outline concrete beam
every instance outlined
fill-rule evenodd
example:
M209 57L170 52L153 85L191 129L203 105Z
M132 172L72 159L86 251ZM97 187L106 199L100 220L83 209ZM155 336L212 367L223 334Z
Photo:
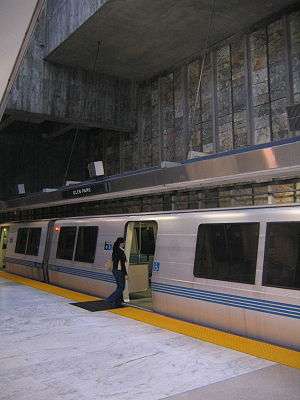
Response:
M56 46L50 46L46 59L55 63L67 66L79 67L88 70L94 70L95 65L93 61L97 52L97 43L100 39L102 44L99 60L96 66L96 70L102 73L130 79L146 80L171 69L180 64L185 60L196 58L203 50L208 30L212 6L212 0L187 0L183 1L173 0L124 0L107 1L99 7L101 1L97 0L98 10L84 23L78 25L73 23L74 17L72 13L72 1L65 2L64 18L69 14L69 18L62 24L60 15L54 16L49 23L49 31L53 37L62 39L60 44L56 40ZM246 31L263 19L270 17L284 8L293 6L296 0L270 0L266 2L242 0L215 0L215 13L209 46L214 45L240 31ZM66 31L65 25L74 25L74 31L69 36L58 33ZM77 14L84 13L82 9Z
M48 134L44 134L42 135L44 139L51 139L56 138L63 135L67 133L71 130L76 129L76 125L72 124L69 125L65 126L64 126L59 129L56 129L52 132Z
M13 116L15 120L19 121L35 123L41 123L45 121L55 122L63 124L73 125L75 126L79 125L81 130L90 129L94 128L118 132L131 133L132 129L128 127L121 126L117 124L111 124L106 122L90 121L86 121L72 118L56 117L46 114L37 114L9 108L5 111L10 115Z
M9 116L1 122L0 123L0 131L4 130L5 129L11 125L15 120L14 117L10 116Z
M79 0L70 0L66 1L58 0L52 0L47 2L47 15L49 34L49 40L47 44L48 52L53 50L61 43L65 40L85 22L98 10L111 0ZM56 23L59 19L59 24ZM77 12L74 12L75 8Z
M24 122L34 124L40 124L44 122L45 122L45 117L38 114L30 114L23 112L19 112L17 113L12 113L12 115L11 115L14 119L16 121Z

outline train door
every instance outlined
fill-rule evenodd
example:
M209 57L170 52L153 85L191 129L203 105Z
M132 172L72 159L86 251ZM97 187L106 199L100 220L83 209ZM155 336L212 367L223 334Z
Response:
M8 237L9 227L1 227L0 230L0 269L6 268L5 267L5 259L7 244Z
M43 273L43 279L45 282L49 282L49 274L48 270L50 253L52 241L53 237L55 220L53 220L49 222L47 230L46 242L45 247L42 265Z
M125 251L128 262L128 285L127 289L130 303L146 308L152 308L152 297L151 286L152 268L155 250L157 231L157 223L153 221L141 221L137 222L129 222L126 226L126 242Z

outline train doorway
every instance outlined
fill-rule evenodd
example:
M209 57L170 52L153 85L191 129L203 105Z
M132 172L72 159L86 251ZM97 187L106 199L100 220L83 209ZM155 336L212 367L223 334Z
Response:
M157 232L157 223L154 221L140 221L138 222L129 222L126 226L126 240L125 251L128 262L128 279L125 291L125 299L131 304L148 309L152 309L152 293L151 289L152 267L154 258Z
M0 269L4 269L5 267L5 259L7 244L9 227L5 226L0 228Z

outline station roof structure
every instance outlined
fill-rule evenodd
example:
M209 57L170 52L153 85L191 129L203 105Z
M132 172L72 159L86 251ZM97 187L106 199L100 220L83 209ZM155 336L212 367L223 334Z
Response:
M102 73L138 80L148 79L172 67L186 59L200 54L204 50L213 4L214 8L213 24L209 46L213 45L239 32L246 31L264 19L285 8L294 5L296 0L254 0L250 2L246 0L187 0L183 1L173 0L106 0L98 10L55 48L51 50L47 57L48 61L69 66L83 68L87 70L96 67ZM95 66L91 61L96 53L98 40L102 42L99 63Z

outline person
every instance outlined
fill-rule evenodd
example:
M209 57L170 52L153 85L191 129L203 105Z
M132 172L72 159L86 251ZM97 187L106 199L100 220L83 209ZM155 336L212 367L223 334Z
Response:
M126 257L124 249L125 245L125 241L123 237L119 237L115 242L113 246L112 259L113 265L112 272L114 276L117 286L116 290L107 298L105 300L110 304L117 307L121 306L124 301L123 296L123 292L125 288L125 283L127 274L126 265Z

